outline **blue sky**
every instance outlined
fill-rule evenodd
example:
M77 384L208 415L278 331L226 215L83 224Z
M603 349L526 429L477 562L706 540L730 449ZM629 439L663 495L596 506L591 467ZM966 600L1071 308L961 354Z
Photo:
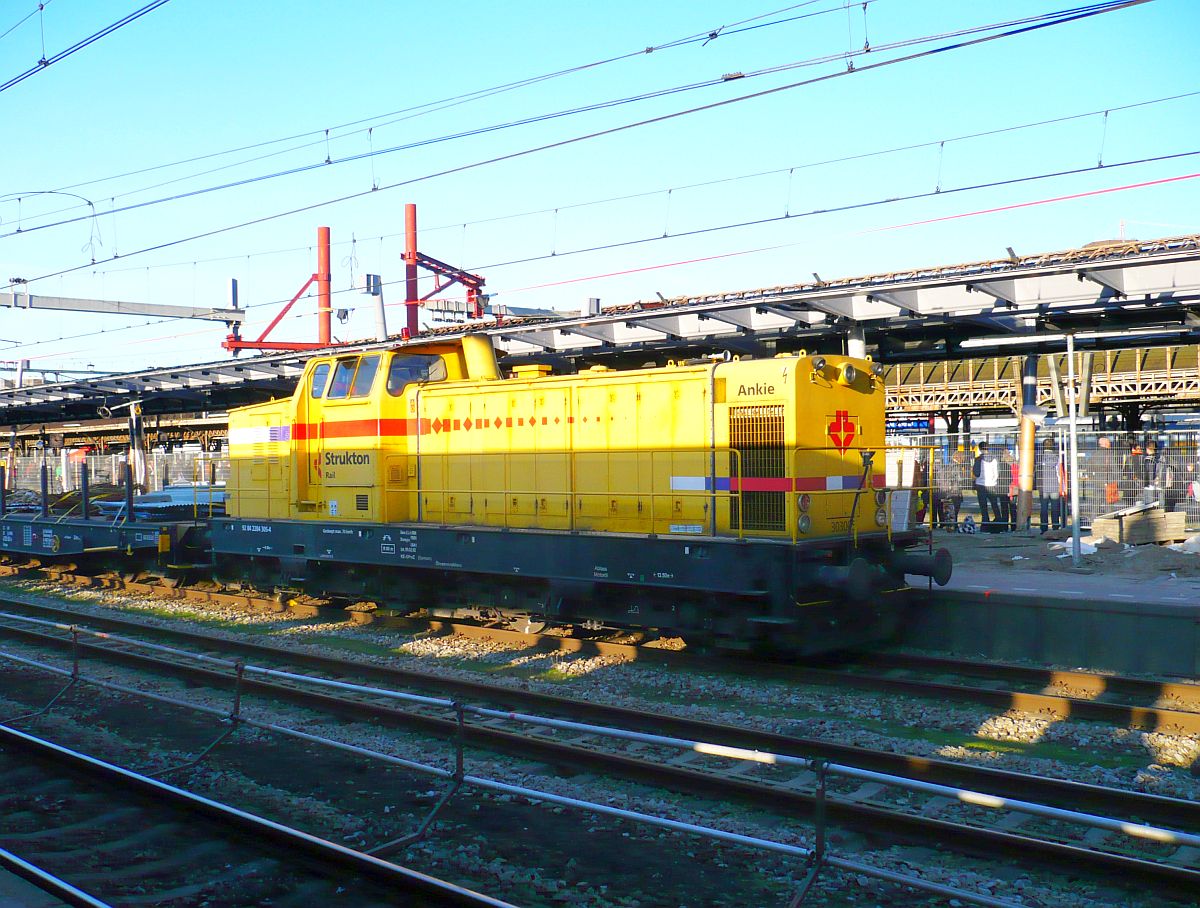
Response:
M868 70L869 65L963 39L946 38L888 51L888 44L1064 9L1052 2L973 3L894 0L807 2L508 3L261 2L175 0L1 93L6 135L0 153L0 279L52 275L29 285L34 294L222 306L236 277L253 337L314 270L316 227L332 227L335 306L354 310L334 335L347 340L370 335L373 317L352 283L367 271L400 281L404 202L418 204L423 252L482 273L496 303L575 310L590 296L609 304L748 288L959 262L1072 247L1120 235L1144 238L1199 232L1200 178L967 217L973 211L1199 173L1200 156L1118 167L1121 162L1200 150L1200 95L1122 110L1125 106L1200 90L1200 3L1163 0L1052 28ZM124 369L222 358L223 327L201 323L0 310L0 360L28 356L37 367ZM44 51L49 56L137 9L143 0L55 0L0 40L1 82L33 65ZM597 103L823 58L829 61L338 164L321 163ZM812 78L843 73L824 81L490 164L493 158ZM420 105L629 54L625 58L433 111ZM112 209L309 165L304 172L116 213ZM302 300L276 334L310 340L315 335L314 300ZM958 187L1081 168L1089 172L962 193ZM35 0L9 0L0 7L0 34L36 8ZM1103 110L1065 122L971 139L966 135ZM724 26L716 39L636 53ZM278 213L357 193L363 197L283 217ZM137 250L210 231L213 236L142 254ZM765 218L769 224L671 236ZM869 202L881 204L814 216L807 212ZM822 163L912 145L907 151ZM646 240L584 254L577 249ZM399 285L387 287L389 303L403 298ZM941 188L936 196L882 203Z

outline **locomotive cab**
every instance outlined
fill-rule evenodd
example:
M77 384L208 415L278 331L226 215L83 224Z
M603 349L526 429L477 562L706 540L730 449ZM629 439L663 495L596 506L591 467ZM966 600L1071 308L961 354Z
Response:
M240 516L345 521L395 522L410 519L416 511L416 446L410 442L429 427L416 416L418 389L445 382L497 379L498 370L490 342L475 343L431 344L386 351L367 351L314 358L307 365L293 397L239 409L231 418L230 437L232 481L231 512Z

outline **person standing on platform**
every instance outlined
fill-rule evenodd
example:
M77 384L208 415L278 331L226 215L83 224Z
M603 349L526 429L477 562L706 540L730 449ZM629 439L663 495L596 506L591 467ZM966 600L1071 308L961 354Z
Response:
M1194 526L1199 518L1200 510L1200 460L1194 460L1190 459L1181 473L1182 506L1187 514L1187 521L1189 526Z
M1053 438L1044 438L1036 462L1036 479L1040 502L1040 532L1044 534L1049 530L1057 530L1063 528L1063 497L1065 490L1065 466Z
M987 442L981 441L978 445L978 453L972 465L972 473L980 511L981 529L995 531L1001 518L999 489L1000 473L1000 464L996 455L989 450Z
M912 487L915 492L915 517L917 525L924 524L927 513L931 510L930 505L931 490L930 485L930 471L928 463L922 453L918 452L915 459L913 471Z
M1113 450L1109 436L1100 436L1097 440L1097 450L1090 460L1088 475L1089 479L1088 496L1097 514L1102 514L1120 507L1122 498L1120 489L1121 467L1117 452Z
M1142 458L1143 490L1142 503L1147 504L1157 503L1168 511L1173 503L1168 500L1174 477L1172 468L1158 452L1156 440L1147 440L1145 447L1145 452Z
M941 527L952 531L958 529L958 516L962 508L963 498L963 491L968 484L966 479L970 472L972 457L969 451L957 450L950 456L949 461L943 468L934 492L935 518Z
M1018 503L1020 488L1020 471L1019 452L1014 449L1010 449L1005 451L1005 460L1009 469L1010 477L1005 504L1005 520L1008 531L1015 531L1017 527Z
M1135 439L1131 438L1129 442L1129 452L1123 464L1122 477L1122 503L1126 506L1139 503L1142 499L1142 494L1144 486L1144 469L1143 465L1144 451L1141 444Z

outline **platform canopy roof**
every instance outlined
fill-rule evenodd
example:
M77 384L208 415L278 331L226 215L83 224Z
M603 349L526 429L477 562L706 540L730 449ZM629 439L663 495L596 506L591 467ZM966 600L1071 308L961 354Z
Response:
M816 278L808 283L630 304L579 317L508 319L429 331L409 341L394 339L336 348L340 350L384 349L449 339L469 331L490 333L498 350L514 361L554 359L628 364L717 353L763 356L803 348L828 352L842 350L848 337L862 337L870 354L884 363L1059 351L1071 332L1079 349L1176 345L1200 342L1200 235L1157 240L1098 243L1068 251L827 281ZM138 400L147 414L222 409L290 392L312 350L0 390L0 424L94 418L98 409Z

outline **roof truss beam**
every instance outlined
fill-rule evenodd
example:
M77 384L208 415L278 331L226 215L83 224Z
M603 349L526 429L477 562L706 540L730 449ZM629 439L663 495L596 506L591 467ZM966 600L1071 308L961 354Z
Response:
M560 329L560 333L566 336L574 335L596 341L608 346L613 346L616 342L614 326L608 325L592 326L575 325Z
M754 331L753 313L745 309L731 309L729 310L707 311L699 314L698 318L701 322L708 320L720 322L734 327L743 333L750 333Z
M242 323L246 317L243 309L225 309L141 303L122 301L71 298L5 293L0 293L0 307L68 311L174 318L186 318L217 321L231 325Z
M676 315L640 319L636 322L626 324L632 328L642 328L661 333L664 337L681 342L687 340L681 325L681 319Z
M1007 307L1015 307L1018 303L1015 280L1000 281L970 282L965 285L968 291L986 294Z
M1122 269L1111 269L1107 270L1080 270L1079 278L1096 284L1113 292L1120 298L1125 298L1126 294L1124 277Z
M920 315L920 309L918 291L910 290L872 290L867 295L868 301L881 302L892 306L908 315Z

